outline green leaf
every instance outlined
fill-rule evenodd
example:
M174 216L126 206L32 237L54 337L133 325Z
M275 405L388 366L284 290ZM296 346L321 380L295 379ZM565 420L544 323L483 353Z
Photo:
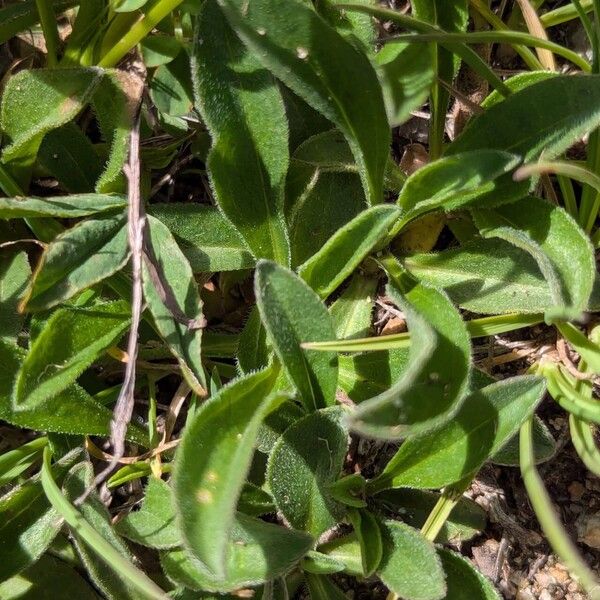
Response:
M441 563L432 544L416 530L405 524L395 521L388 520L383 523L382 531L383 537L383 558L377 573L385 585L394 593L406 600L438 600L444 597L446 590L445 578Z
M268 454L271 452L273 447L279 438L290 426L301 418L307 416L303 408L293 401L289 401L283 403L268 415L262 424L259 433L257 443L257 449L261 452Z
M334 403L337 384L338 366L337 355L333 353L322 353L302 349L300 343L305 342L332 339L334 334L330 316L319 298L303 281L290 271L269 261L258 261L255 277L255 293L260 314L276 353L290 378L300 394L302 400L308 410L314 410Z
M4 600L71 600L75 597L79 600L99 600L98 596L86 581L73 567L49 554L45 554L34 564L21 573L5 580L0 583L0 597Z
M23 310L32 311L45 310L72 297L79 292L99 282L120 270L128 262L129 253L124 214L104 217L91 218L81 222L57 236L46 248L35 270L32 282L21 305Z
M293 268L305 261L318 251L337 231L361 212L366 206L365 195L361 183L354 157L342 133L337 128L307 138L295 151L287 174L285 211L290 233L290 240Z
M205 377L201 359L201 349L202 329L191 327L181 322L165 304L150 273L148 264L144 262L142 276L144 296L159 333L163 338L178 361L185 379L196 392L202 394L205 386ZM191 268L168 228L160 220L148 215L148 242L152 247L157 269L161 272L164 278L164 285L169 287L172 299L177 305L179 312L191 321L198 323L202 316L202 304Z
M304 574L307 584L311 600L344 600L348 598L327 576L308 573Z
M356 430L378 438L397 439L424 432L445 422L455 414L464 399L470 374L470 336L460 314L444 293L419 283L400 269L396 260L387 260L383 263L388 272L390 283L387 288L388 295L405 313L411 337L409 360L402 377L388 390L361 404L353 414L352 428Z
M319 547L319 551L329 558L332 564L341 564L345 572L351 575L363 577L363 563L361 553L361 547L354 532L349 534L338 538Z
M503 150L521 156L526 163L533 162L543 154L546 161L557 157L585 134L600 125L600 75L579 75L555 77L535 83L513 94L500 103L490 107L486 112L475 118L462 134L448 148L447 155L477 150L490 149Z
M91 579L95 584L109 600L136 600L140 597L138 589L133 587L129 582L120 577L106 561L97 555L78 534L76 529L72 527L72 532L77 551ZM127 547L115 532L110 521L110 514L94 490L79 508L83 517L96 532L109 543L131 563L132 557ZM63 485L64 497L72 503L92 486L94 481L94 472L90 462L82 462L73 467L65 478Z
M29 469L32 465L40 459L44 448L48 443L48 438L44 437L36 437L30 441L22 444L15 448L4 452L0 456L0 486L3 486L19 477L23 473Z
M255 261L240 234L226 217L216 207L189 203L173 203L169 204L153 204L148 207L148 212L164 223L172 233L190 264L194 273L205 272L217 272L253 268Z
M26 252L20 252L12 255L0 254L0 337L5 337L15 341L22 327L23 317L17 313L20 299L26 287L31 271Z
M193 93L190 75L190 62L187 52L182 51L173 60L159 66L154 73L149 85L149 89L152 100L158 110L171 116L183 116L189 114L193 107Z
M161 564L167 577L193 590L201 590L227 592L263 583L286 573L309 549L313 542L311 537L303 533L261 521L238 513L229 538L225 564L221 565L227 576L221 579L217 578L198 560L182 549L168 551L161 553Z
M273 499L270 494L261 488L251 483L246 483L242 490L238 504L238 510L243 513L249 516L256 517L275 512L276 510Z
M246 374L263 368L267 366L270 352L267 347L266 330L262 322L258 309L255 305L251 310L246 323L240 335L237 354L238 367L242 374Z
M52 69L24 70L11 77L5 86L0 107L0 127L11 142L3 148L2 162L11 165L17 178L26 183L28 177L27 173L35 158L44 135L74 119L90 100L105 74L101 69Z
M470 311L483 314L522 313L536 313L543 312L553 304L549 287L533 257L519 248L500 239L489 239L476 239L458 248L430 254L418 254L404 259L403 264L414 276L430 285L444 289L451 299L461 307Z
M440 488L475 474L486 460L497 451L516 433L523 422L532 414L543 395L545 388L543 379L535 376L518 376L489 385L469 396L456 416L441 428L424 436L406 441L385 468L381 475L366 485L371 492L388 488L406 486L417 488Z
M519 162L519 158L507 152L495 150L480 150L439 159L419 169L408 178L399 195L398 202L404 213L402 222L406 222L430 211L437 210L451 211L467 205L484 192L493 192L496 179L516 167Z
M277 507L292 526L308 532L315 537L332 527L344 516L345 508L332 498L328 488L340 475L348 446L348 432L343 425L344 413L340 407L331 407L311 414L297 421L288 428L276 443L270 455L267 470L267 481Z
M224 565L226 560L227 542L234 520L236 505L249 469L260 424L269 411L275 408L284 398L279 393L271 394L277 372L272 368L239 379L224 387L211 399L200 407L186 428L177 456L174 478L174 489L176 509L182 529L183 538L194 554L199 559L219 578L225 577Z
M119 534L136 543L156 549L165 549L177 546L181 543L181 535L175 523L176 514L172 502L172 495L170 485L155 477L150 477L146 487L142 505L139 510L130 512L122 519L115 524L115 529Z
M318 252L301 265L298 270L299 275L320 297L325 298L335 290L359 265L370 252L384 239L393 223L397 220L400 214L398 209L389 205L372 207L364 211L335 233Z
M547 311L550 314L566 313L576 318L587 309L596 274L595 260L592 246L588 238L575 221L564 209L548 202L534 197L527 197L517 202L499 207L493 210L477 210L473 212L476 225L485 237L498 237L523 249L532 255L550 286L553 304Z
M262 68L255 54L247 50L228 25L215 0L209 0L204 5L196 27L192 66L196 103L213 137L213 144L208 159L208 168L219 206L241 234L256 257L271 259L285 265L289 264L289 243L283 216L283 194L289 158L288 135L284 105L278 88L270 73Z
M501 596L490 581L474 568L471 562L460 554L447 549L439 548L438 554L442 562L442 566L446 575L447 593L444 600L500 600Z
M0 498L0 581L3 582L36 562L49 546L62 527L62 520L59 514L49 505L40 482L38 474L15 488ZM53 468L55 477L62 479L80 451L76 450L56 463Z
M219 0L219 4L237 33L248 46L272 72L297 94L336 125L344 133L359 166L365 192L370 204L380 203L382 197L383 179L389 151L390 135L381 89L374 69L366 56L325 22L312 8L298 0L257 0L248 5L242 0Z
M345 567L344 563L336 560L322 553L310 550L302 560L301 565L302 571L306 573L312 573L318 575L323 575L337 573L343 571Z
M377 278L366 276L360 273L354 273L349 285L339 298L330 306L329 311L333 321L337 339L347 339L366 337L370 330L375 297L379 283Z
M375 28L373 20L366 15L339 10L336 6L338 4L343 4L343 0L318 0L315 4L315 10L332 26L342 35L359 49L368 55L372 54L375 46ZM366 4L371 3L371 0L360 0Z
M171 61L179 54L182 49L181 41L174 37L155 32L153 35L148 36L143 39L140 45L142 56L145 64L147 68L151 68L166 64Z
M382 534L377 520L369 510L350 510L349 515L356 536L361 548L362 569L365 577L369 577L374 573L381 563L383 556L383 547Z
M433 59L434 53L432 48L427 49L421 45L390 41L386 43L375 56L376 67L381 84L389 123L391 127L396 127L402 124L410 118L412 111L419 109L425 102L434 79Z
M104 212L113 211L123 208L127 205L127 200L124 196L97 194L74 194L74 195L43 198L32 197L0 198L0 219L8 219L41 217L76 218Z
M533 437L532 441L534 448L535 463L538 464L545 462L552 458L557 453L557 445L555 440L548 428L538 416L534 414L533 423ZM516 434L501 448L491 456L490 461L497 465L518 467L520 459L519 436Z
M400 489L385 490L374 497L376 502L389 510L390 514L395 515L414 528L421 528L424 524L440 498L440 494L418 489ZM464 496L461 497L442 527L436 539L440 543L458 543L470 540L484 530L486 525L486 513L480 506L473 501Z
M116 0L113 10L118 13L122 13L131 12L135 11L141 8L146 4L148 0Z
M107 435L112 414L110 410L92 398L87 392L77 385L72 385L57 395L48 399L33 409L15 411L12 406L13 382L26 354L24 350L7 341L0 339L0 419L8 422L17 427L40 431L55 432L69 434L98 435ZM146 432L130 426L128 437L138 443L145 443L147 436Z
M65 307L54 312L34 341L18 372L13 393L13 405L16 410L30 410L69 387L106 349L118 342L128 328L131 321L129 304L125 301L116 301L103 304L97 304L89 308Z
M140 79L118 70L109 70L96 91L93 98L93 106L103 138L109 148L107 161L102 174L96 183L96 191L101 193L124 192L126 185L123 169L129 149L129 140L131 127L133 120L132 105L135 101L136 94L142 91L138 89L141 84Z
M102 172L103 162L92 143L75 122L70 122L65 125L48 133L44 138L40 146L38 154L38 164L60 183L60 187L70 193L82 194L93 191L97 180Z

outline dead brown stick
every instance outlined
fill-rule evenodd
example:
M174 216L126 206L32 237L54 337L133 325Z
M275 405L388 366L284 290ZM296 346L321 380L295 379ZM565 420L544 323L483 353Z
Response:
M136 114L130 136L129 157L124 169L128 182L128 240L131 253L132 267L132 322L129 334L127 348L128 361L126 365L123 383L113 411L110 427L113 452L112 458L108 466L96 476L95 485L102 484L124 455L126 431L134 409L134 391L135 387L138 332L141 318L143 300L142 277L142 265L144 249L144 232L146 225L146 215L140 192L140 111Z

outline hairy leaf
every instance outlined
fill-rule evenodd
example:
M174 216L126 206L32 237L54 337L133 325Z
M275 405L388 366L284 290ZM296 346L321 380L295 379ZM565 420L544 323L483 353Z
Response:
M353 415L353 428L370 436L397 439L424 432L445 422L458 410L465 396L470 373L470 337L459 313L444 293L415 282L413 278L400 270L396 261L387 261L385 265L391 280L386 292L405 313L411 335L409 362L401 378L388 390L360 405Z
M445 600L500 600L501 597L491 582L476 569L469 560L457 553L447 549L440 548L438 551L446 577L447 589Z
M441 428L424 436L406 441L388 464L381 475L367 485L372 491L404 486L419 488L439 488L461 480L467 476L475 474L485 461L508 441L531 414L541 399L545 388L543 379L533 376L520 376L497 382L475 392L469 396L456 416Z
M381 201L384 173L389 151L390 136L382 93L373 67L366 56L328 24L310 7L299 0L256 0L248 4L241 0L219 0L220 5L237 33L267 68L310 105L329 119L344 133L359 166L366 195L372 205Z
M260 424L264 418L284 398L279 394L269 395L275 382L276 370L269 369L246 376L221 389L217 395L200 407L185 430L177 458L174 479L175 504L184 539L194 554L199 559L220 579L226 576L224 569L228 539L234 520L236 505L250 465Z
M161 564L167 577L193 590L201 590L225 592L259 584L284 574L308 551L313 542L311 537L304 533L292 530L269 523L238 513L229 538L225 564L221 565L226 574L225 578L217 578L198 560L181 548L161 553Z
M351 510L349 514L354 531L361 548L362 569L366 577L370 577L376 570L379 566L383 556L383 544L381 531L377 520L373 514L367 510Z
M337 384L338 366L337 355L333 353L323 353L301 349L301 342L322 341L335 337L330 315L318 297L303 281L290 271L269 261L259 261L255 277L255 293L260 314L276 353L290 378L298 390L302 400L308 410L314 410L334 403Z
M347 597L329 578L324 575L305 573L305 577L310 595L311 600L345 600Z
M377 67L377 71L382 87L390 127L397 127L409 119L412 111L419 109L425 102L434 79L434 72L433 65L434 53L432 48L428 50L421 45L390 41L376 54L375 59Z
M75 529L73 534L77 551L91 579L95 584L109 600L137 600L139 596L139 591L123 578L104 560L99 557L77 534ZM79 508L84 518L96 531L100 535L130 561L132 557L126 545L115 532L110 521L110 514L94 490ZM73 467L64 479L63 490L65 496L70 502L74 502L92 486L94 481L94 472L90 462L82 462Z
M501 238L523 249L532 255L549 284L552 295L553 306L547 310L551 313L565 313L577 317L587 308L596 276L596 269L593 249L589 239L570 215L562 208L543 200L531 196L517 202L499 207L492 210L474 210L474 217L476 224L484 236Z
M41 217L75 218L117 210L126 206L128 202L124 196L96 194L75 194L68 196L59 196L47 198L28 197L0 198L0 219L7 219Z
M288 133L283 102L277 86L271 75L261 67L255 54L247 50L230 28L214 0L209 0L204 5L196 27L192 64L196 102L213 138L213 144L207 161L212 183L220 208L239 231L256 257L271 259L285 265L289 264L289 243L283 216L283 193L288 163Z
M125 217L120 215L92 218L81 222L57 236L46 248L35 270L32 282L21 305L23 310L32 311L46 310L119 271L127 262L129 255Z
M131 512L115 524L116 531L121 535L139 544L153 548L164 549L175 547L181 543L181 535L175 523L176 514L173 505L171 488L166 482L151 476L146 487L143 502L139 510Z
M276 443L270 455L267 471L268 484L277 506L289 523L295 528L305 530L315 537L332 527L344 516L345 508L333 499L327 487L335 482L340 474L348 446L348 433L342 423L344 415L342 408L332 407L314 413L297 421L286 430Z
M463 308L478 313L486 314L519 313L536 313L543 312L553 304L549 287L533 257L521 249L500 239L475 239L458 248L430 254L419 254L406 258L402 264L417 278L431 285L444 289L453 301Z
M125 301L115 301L86 308L65 307L54 312L36 338L23 361L16 378L13 394L13 405L16 410L30 410L69 387L107 348L118 342L129 326L131 320L129 303Z
M98 596L93 589L86 581L73 567L49 554L43 554L39 560L20 573L0 583L0 597L4 600L42 600L46 599L59 600L67 600L75 598L79 600L99 600Z
M363 260L385 237L394 221L399 217L400 213L397 208L388 205L372 207L364 211L335 233L318 252L299 267L298 273L319 296L325 298L335 290L358 266Z
M156 280L152 277L149 265L145 261L142 276L144 297L159 332L180 364L183 374L192 389L202 394L205 383L205 377L201 359L201 349L202 329L191 327L179 320L171 308L165 304L158 289ZM157 268L164 277L162 284L170 288L172 300L177 303L178 310L188 319L198 324L202 316L202 304L191 268L168 228L156 218L148 216L149 231L148 242L152 246Z
M378 494L373 498L376 502L389 510L391 514L396 515L409 525L416 528L421 528L440 498L440 494L423 490L401 488L388 490ZM486 525L486 513L477 503L463 496L458 502L445 522L436 539L440 543L457 543L470 540L484 530Z
M165 224L173 234L194 272L218 272L250 268L254 266L255 261L240 234L227 218L216 208L205 205L186 203L174 203L170 204L154 204L149 207L149 212Z
M0 337L10 338L14 342L21 329L23 320L22 316L18 314L18 308L21 296L25 290L31 271L26 252L20 252L12 255L0 254Z
M371 327L371 320L378 283L377 278L366 276L360 273L355 273L348 287L343 293L330 307L330 312L338 339L346 339L366 337Z
M444 597L446 587L444 574L441 563L432 544L416 530L405 524L395 521L388 520L383 523L382 531L383 537L383 558L377 573L385 585L394 593L407 600L438 600Z

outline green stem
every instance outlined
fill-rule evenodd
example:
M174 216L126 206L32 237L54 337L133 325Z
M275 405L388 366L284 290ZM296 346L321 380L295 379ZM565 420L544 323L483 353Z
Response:
M481 0L469 0L472 7L495 29L499 31L509 30L509 27ZM518 44L513 46L514 50L518 53L531 70L543 70L543 66L533 52L532 52L525 46Z
M452 45L456 47L460 44L503 43L512 44L524 44L549 50L568 60L588 74L592 69L591 65L577 53L554 42L534 36L528 33L511 31L485 31L466 33L448 33L435 31L430 33L406 34L393 36L393 40L409 42L413 41L430 42L434 41L448 46Z
M136 23L131 28L99 61L98 66L108 68L116 66L122 58L150 33L154 27L182 3L184 0L159 0L147 10L142 18Z
M52 4L49 0L36 0L36 4L46 44L47 54L47 66L51 68L55 67L58 63L58 50L60 46L60 41L55 14Z
M159 600L168 600L168 595L161 589L144 573L127 560L89 524L81 514L63 495L52 475L51 468L51 460L52 452L48 446L44 450L41 478L43 488L50 503L79 537L111 568L139 591L144 598Z
M471 483L473 477L468 477L463 480L445 488L421 529L421 534L427 539L434 543L442 528L449 517L452 511L458 503Z
M339 4L335 6L340 10L346 10L360 12L385 20L389 20L408 30L424 34L444 34L444 32L434 26L394 10L359 4ZM465 43L459 43L448 40L442 40L438 43L458 56L504 97L510 95L511 91L482 58Z
M574 4L570 3L567 5L548 12L545 14L540 16L540 20L545 28L551 27L578 18L578 11ZM581 4L585 12L590 12L594 9L593 0L582 0Z
M590 600L600 600L600 584L593 573L583 561L576 547L568 537L559 519L541 478L536 470L533 445L533 419L529 418L523 425L520 432L520 464L523 480L532 506L543 531L552 547L589 595Z
M306 343L302 344L303 348L323 351L356 352L386 350L405 348L410 345L410 332L394 334L385 336ZM500 315L473 319L465 323L472 338L486 337L528 327L544 322L544 315L539 313L526 315L516 313L512 314Z
M581 460L590 471L600 478L600 451L597 446L594 438L593 429L593 425L585 420L578 417L570 413L569 418L570 433L572 442Z

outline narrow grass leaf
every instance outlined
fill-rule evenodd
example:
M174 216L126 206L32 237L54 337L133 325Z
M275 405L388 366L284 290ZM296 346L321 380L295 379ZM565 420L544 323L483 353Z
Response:
M344 133L360 168L361 177L369 203L373 204L381 202L385 169L389 152L390 135L382 93L374 68L365 54L344 38L311 8L299 0L258 0L247 4L242 0L219 0L219 4L237 33L267 68L287 86L336 125ZM361 94L355 94L356 89L361 89Z
M300 343L312 341L322 341L335 337L330 315L318 296L298 277L290 271L269 261L259 261L255 277L255 293L261 317L277 355L290 378L296 387L306 408L311 411L333 404L337 387L338 367L337 356L333 353L322 353L303 349Z
M283 194L289 158L287 125L283 100L273 77L260 64L256 55L245 48L228 24L214 0L204 3L202 12L197 22L192 59L193 81L197 107L202 114L213 137L213 144L208 159L208 169L220 208L241 233L256 258L270 259L285 265L289 265L289 243L283 215Z

